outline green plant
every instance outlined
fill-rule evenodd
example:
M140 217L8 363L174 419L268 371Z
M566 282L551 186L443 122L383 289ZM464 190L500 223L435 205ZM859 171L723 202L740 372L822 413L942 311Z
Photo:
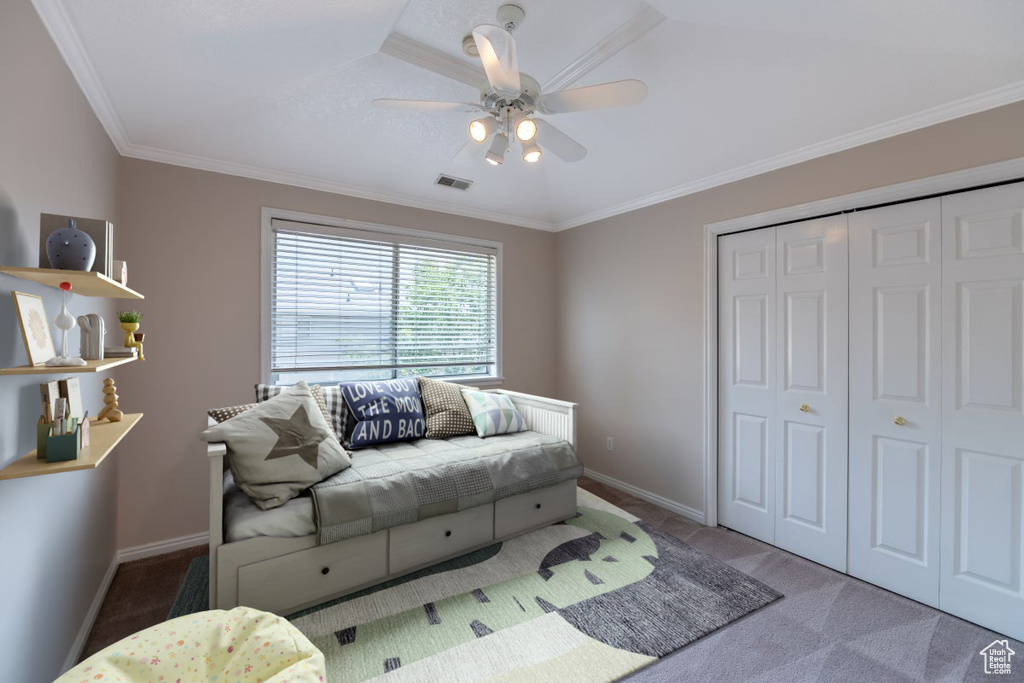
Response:
M143 316L143 314L135 310L126 310L122 311L118 311L117 316L120 323L140 323Z

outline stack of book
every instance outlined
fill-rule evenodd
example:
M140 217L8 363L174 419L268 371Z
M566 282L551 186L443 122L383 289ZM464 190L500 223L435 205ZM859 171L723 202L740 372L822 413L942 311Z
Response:
M104 358L134 358L138 356L138 347L109 346L105 346L104 351Z

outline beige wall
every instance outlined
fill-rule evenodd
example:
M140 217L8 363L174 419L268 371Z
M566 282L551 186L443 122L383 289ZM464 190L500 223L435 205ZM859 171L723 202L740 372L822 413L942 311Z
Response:
M587 467L699 511L703 506L703 402L703 226L708 223L1024 156L1024 102L897 137L558 233L559 397L580 403L580 455ZM605 451L605 436L614 436L614 452Z
M4 0L0 5L0 265L37 266L40 212L117 220L117 155L28 0ZM115 554L117 462L111 458L100 469L0 482L0 635L0 681L47 682L57 677ZM35 425L40 413L39 376L0 376L0 468L35 448ZM27 363L10 291L16 290L42 296L51 320L60 308L60 291L3 275L0 279L0 368ZM104 314L109 326L113 305L109 300L72 296L68 307L75 316L92 312ZM82 390L86 405L95 415L101 405L101 377L82 376ZM78 350L77 332L70 339L71 349Z
M260 263L261 207L270 207L493 240L503 242L503 370L507 388L550 395L556 393L554 276L555 234L456 216L126 158L121 165L122 223L128 228L118 245L120 257L129 261L129 284L147 296L138 306L143 312L147 362L131 365L118 378L122 408L147 416L125 440L121 456L119 547L123 548L208 531L208 468L198 434L206 427L205 409L253 401L252 386L260 380Z

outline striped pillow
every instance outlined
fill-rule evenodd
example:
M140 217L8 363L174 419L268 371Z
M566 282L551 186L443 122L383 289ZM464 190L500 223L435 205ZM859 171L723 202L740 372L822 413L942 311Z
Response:
M319 385L312 385L310 389L314 399L336 438L339 433L343 433L345 415L344 408L345 403L338 388L333 386L324 388ZM283 386L256 384L255 389L257 403L261 403L277 396L291 387ZM252 407L253 404L244 408Z

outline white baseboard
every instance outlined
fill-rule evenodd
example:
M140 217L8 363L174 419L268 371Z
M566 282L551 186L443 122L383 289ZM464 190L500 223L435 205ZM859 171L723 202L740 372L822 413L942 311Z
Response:
M115 553L86 615L64 663L63 672L67 671L76 665L81 655L115 574L119 563Z
M63 671L67 671L77 664L113 579L118 566L122 563L167 553L209 543L209 533L201 533L119 550L115 554L81 626L64 663Z
M185 536L119 550L116 556L116 560L118 564L172 552L209 543L209 532L202 533Z
M682 504L621 481L612 477L596 472L586 467L583 475L608 486L621 490L634 496L675 513L703 525L705 517L702 511Z

